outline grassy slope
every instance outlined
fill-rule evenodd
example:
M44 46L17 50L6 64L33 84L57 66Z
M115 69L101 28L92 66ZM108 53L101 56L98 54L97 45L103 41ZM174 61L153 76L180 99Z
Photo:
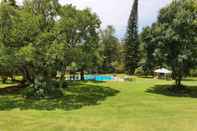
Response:
M82 85L76 85L66 93L66 97L64 99L45 101L46 100L39 101L25 100L16 94L0 96L0 131L11 131L16 130L23 131L197 131L197 96L195 99L195 95L187 96L176 96L147 91L156 85L167 84L171 84L171 81L165 81L146 79L138 78L131 82L124 82L126 83L118 82L96 83L85 83ZM184 82L184 83L191 86L197 86L197 80L192 80Z

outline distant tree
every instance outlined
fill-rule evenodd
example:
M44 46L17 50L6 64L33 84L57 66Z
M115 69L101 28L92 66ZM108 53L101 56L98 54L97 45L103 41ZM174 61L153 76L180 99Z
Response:
M120 43L118 39L117 37L116 39L114 32L115 34L115 30L112 26L108 26L105 30L101 31L100 36L100 52L102 59L102 64L100 64L104 67L103 68L104 71L106 67L109 70L105 72L108 73L112 73L112 69L110 68L116 68L112 65L116 62L120 62L121 56L121 52Z
M139 46L140 44L138 36L138 0L135 0L133 5L131 13L129 18L127 31L126 35L125 44L125 68L126 72L130 75L134 74L135 70L138 66L139 58Z

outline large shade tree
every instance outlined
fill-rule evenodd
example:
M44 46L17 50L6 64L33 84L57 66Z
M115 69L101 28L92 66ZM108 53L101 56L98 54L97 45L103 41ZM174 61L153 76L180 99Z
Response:
M157 24L152 27L152 31L156 34L151 37L150 38L146 44L151 44L154 40L154 52L151 51L146 53L149 53L152 57L152 53L154 55L155 59L158 59L164 64L171 68L173 72L173 78L176 82L176 89L180 89L182 86L181 85L181 81L184 77L188 75L190 70L195 67L197 66L197 14L197 1L195 0L180 0L178 1L174 1L169 5L161 10L158 19Z
M160 59L156 57L155 56L155 48L156 48L158 44L158 40L157 38L158 32L160 32L159 28L157 28L157 24L153 23L155 24L152 24L152 27L148 27L144 28L142 33L140 34L140 38L142 46L143 59L142 62L143 70L145 75L152 75L154 73L154 69L164 66L166 65L162 63L161 59Z
M65 45L65 51L68 51L65 55L65 60L62 64L62 78L64 75L65 70L64 72L65 67L70 65L73 62L77 64L77 68L80 70L81 74L81 80L84 80L84 71L88 69L89 68L96 66L96 60L98 57L97 49L98 47L98 30L100 27L100 23L101 23L96 14L92 13L89 9L87 9L80 11L75 8L76 7L68 6L63 6L60 12L60 20L58 20L56 26L55 26L58 38L57 40Z
M0 75L2 76L3 80L3 82L5 82L7 77L9 76L13 76L11 75L14 74L15 70L14 66L16 66L16 60L15 62L16 56L15 58L14 52L17 50L13 49L12 51L11 46L12 41L13 43L13 39L11 35L11 30L14 23L12 20L12 18L16 13L15 5L14 5L8 1L4 1L1 3L0 10L0 46Z
M32 96L44 97L47 95L52 95L63 87L64 75L67 66L74 62L78 64L80 69L83 70L93 63L94 58L97 46L98 37L97 33L100 26L100 21L95 14L91 13L90 9L78 10L74 7L69 5L63 6L60 5L57 0L25 0L23 5L17 8L10 1L5 1L0 4L0 48L1 52L0 61L0 66L1 70L6 69L7 66L11 67L23 76L23 83L29 87L27 92ZM57 71L61 71L61 78L58 86L56 81L54 81L56 76ZM10 69L5 72L1 72L4 74L9 73Z

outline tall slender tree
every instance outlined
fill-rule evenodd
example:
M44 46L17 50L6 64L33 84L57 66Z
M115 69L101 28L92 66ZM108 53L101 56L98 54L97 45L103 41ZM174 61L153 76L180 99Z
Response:
M125 68L126 72L130 75L133 75L138 65L139 59L139 45L138 30L138 0L134 0L134 2L129 19L125 42Z

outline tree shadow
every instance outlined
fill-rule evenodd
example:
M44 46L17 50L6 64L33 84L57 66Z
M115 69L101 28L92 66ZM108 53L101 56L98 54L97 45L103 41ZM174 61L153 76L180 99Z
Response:
M182 88L178 90L175 89L173 85L155 85L155 86L150 88L146 90L146 92L155 94L159 94L167 96L182 97L186 97L197 98L197 86L189 86Z
M185 78L187 79L183 79L183 81L192 81L190 82L194 81L197 81L197 79L191 78Z
M0 95L14 94L16 94L20 93L21 90L25 88L25 85L21 84L18 84L14 83L16 84L12 85L2 88L0 88Z
M89 82L97 84L104 83L106 83L106 81L101 81L89 80L79 81L81 80L77 81L65 81L65 83L67 83L69 85L80 85L82 83L89 83Z
M141 75L140 77L140 75L137 77L142 78L149 79L153 79L155 77L153 76L145 76Z
M79 109L85 106L87 106L98 105L108 97L113 96L115 96L120 91L107 87L94 85L90 84L82 83L78 82L80 83L73 83L66 88L65 90L65 94L63 97L54 99L40 99L42 100L27 99L23 98L20 93L16 94L9 94L0 96L0 109L1 111L6 110L10 110L18 108L18 109L23 110L33 109L38 110L48 110L48 111L57 109L61 109L67 111L77 109Z

